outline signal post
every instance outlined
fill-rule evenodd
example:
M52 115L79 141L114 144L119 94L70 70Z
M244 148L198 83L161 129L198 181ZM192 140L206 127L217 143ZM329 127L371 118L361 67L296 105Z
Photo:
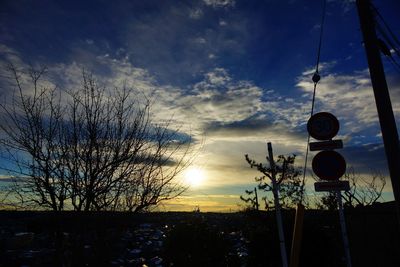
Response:
M311 137L320 141L317 142L311 142L309 145L311 151L321 151L313 158L312 165L313 172L323 181L321 181L314 183L315 191L319 192L323 191L336 192L338 204L341 229L347 267L351 267L351 261L349 245L342 203L341 191L349 190L349 181L340 181L339 178L343 176L346 170L346 162L342 155L333 150L343 148L343 144L342 140L332 140L332 138L336 136L339 130L339 122L335 116L327 112L321 112L313 115L309 120L307 124L307 129Z

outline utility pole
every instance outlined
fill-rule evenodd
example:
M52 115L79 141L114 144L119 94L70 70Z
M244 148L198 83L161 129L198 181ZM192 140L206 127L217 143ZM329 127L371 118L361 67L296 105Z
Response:
M273 157L272 144L268 141L267 145L270 167L271 167L272 185L272 192L273 190L275 208L278 231L280 246L281 257L282 263L282 267L288 267L286 248L284 235L282 218L281 209L279 201L279 185L276 180L276 172L275 163Z
M347 232L344 214L343 208L342 197L340 190L336 190L336 195L338 202L338 207L340 222L342 233L342 237L345 253L346 263L347 267L352 267L351 260L350 249Z
M375 28L374 18L372 13L370 0L358 0L356 1L364 44L366 52L371 80L380 123L383 141L394 195L399 222L400 225L400 150L398 133L392 107L380 54Z

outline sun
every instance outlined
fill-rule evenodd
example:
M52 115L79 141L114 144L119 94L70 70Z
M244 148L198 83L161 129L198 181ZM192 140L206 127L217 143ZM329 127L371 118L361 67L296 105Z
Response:
M193 187L197 187L203 184L205 177L203 170L200 169L195 167L192 167L185 171L184 177L185 181L189 186Z

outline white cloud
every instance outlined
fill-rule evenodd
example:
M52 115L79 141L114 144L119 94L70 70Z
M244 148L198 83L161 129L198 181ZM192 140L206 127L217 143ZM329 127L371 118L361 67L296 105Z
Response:
M56 84L50 79L48 69L45 65L38 63L30 63L24 62L21 58L20 54L15 50L5 45L1 44L0 45L0 93L3 103L7 105L11 105L11 95L13 95L18 88L14 75L10 69L9 70L10 64L16 69L18 77L18 81L20 85L22 92L26 95L32 95L35 93L32 89L32 78L29 72L33 69L36 71L43 70L42 77L38 82L38 88L45 88L50 89L56 87Z
M26 65L21 59L19 53L15 50L10 47L0 43L0 58L3 62L3 64L13 63L12 64L21 66L22 65Z
M193 19L200 19L203 15L203 10L199 8L195 8L197 9L191 9L189 13L189 17Z
M326 111L331 112L337 116L347 127L347 131L356 132L363 128L375 125L378 120L375 105L373 93L367 71L363 71L349 75L338 74L332 73L322 77L320 82L317 86L316 97L316 103L317 111ZM309 76L302 75L299 79L297 85L302 91L312 94L313 84Z
M337 66L337 61L332 61L330 62L320 62L318 68L319 73L322 75L326 74L324 73L329 73L336 64ZM315 67L309 67L304 71L302 72L302 76L309 76L310 79L310 81L312 76L315 72Z
M204 122L216 121L223 122L231 122L244 119L252 115L261 110L261 101L262 89L254 85L248 81L235 81L229 75L225 69L221 68L217 68L205 74L204 80L198 83L193 86L193 94L185 98L186 103L184 105L192 114L196 114Z
M204 44L206 43L206 39L202 37L199 37L192 39L193 42L197 44Z
M229 24L224 20L220 19L219 24L221 26L226 26Z
M82 70L92 72L101 85L109 88L126 86L133 88L135 92L145 95L153 100L152 110L156 121L171 119L174 125L191 134L195 134L200 140L205 125L212 121L228 123L245 119L255 114L261 110L262 103L261 99L262 89L245 80L236 80L229 75L228 71L222 68L216 68L204 74L204 79L188 88L183 88L171 85L160 85L156 79L145 69L136 67L126 60L114 58L109 54L95 55L89 51L79 50L78 56L87 59L88 65L74 61L67 63L56 63L48 66L51 84L60 86L63 90L79 89L81 85ZM22 62L16 52L14 62Z
M211 6L214 8L220 8L231 7L235 5L235 0L203 0L203 1L206 5Z
M227 84L231 79L228 74L226 70L222 68L215 68L214 70L207 73L206 72L205 78L206 76L206 81L196 84L195 87L209 87L206 85L217 86L222 86L227 85Z

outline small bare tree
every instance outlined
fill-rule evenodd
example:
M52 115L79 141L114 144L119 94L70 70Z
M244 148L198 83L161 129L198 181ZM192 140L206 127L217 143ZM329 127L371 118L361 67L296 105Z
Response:
M356 174L353 168L349 168L349 170L344 174L343 180L349 181L350 185L350 190L345 191L341 194L345 207L360 207L372 205L379 202L382 198L383 190L386 184L386 180L384 176L380 173L376 172L369 178L365 178L358 174ZM332 210L337 209L337 197L335 192L330 193L326 193L321 197L320 201L315 202L318 209L325 209Z
M350 185L350 190L346 191L341 195L346 205L351 207L362 206L366 206L371 205L376 203L382 199L382 194L386 184L386 180L384 176L380 173L376 171L369 179L356 174L353 168L349 168L351 169L345 174L344 179L349 181Z
M151 120L150 101L144 98L140 99L125 87L108 91L98 85L92 76L83 72L81 89L67 92L62 97L57 88L39 87L39 81L46 69L28 71L33 85L33 94L27 95L23 87L20 74L14 66L10 66L17 89L10 106L5 103L1 105L3 111L2 118L4 123L0 126L4 134L1 141L7 152L9 158L17 167L9 170L20 177L14 181L13 191L22 203L28 203L57 211L71 208L78 211L101 210L117 210L144 211L159 204L163 200L170 199L183 193L186 188L174 179L191 162L188 157L191 140L176 129L170 129L170 123L155 125Z

